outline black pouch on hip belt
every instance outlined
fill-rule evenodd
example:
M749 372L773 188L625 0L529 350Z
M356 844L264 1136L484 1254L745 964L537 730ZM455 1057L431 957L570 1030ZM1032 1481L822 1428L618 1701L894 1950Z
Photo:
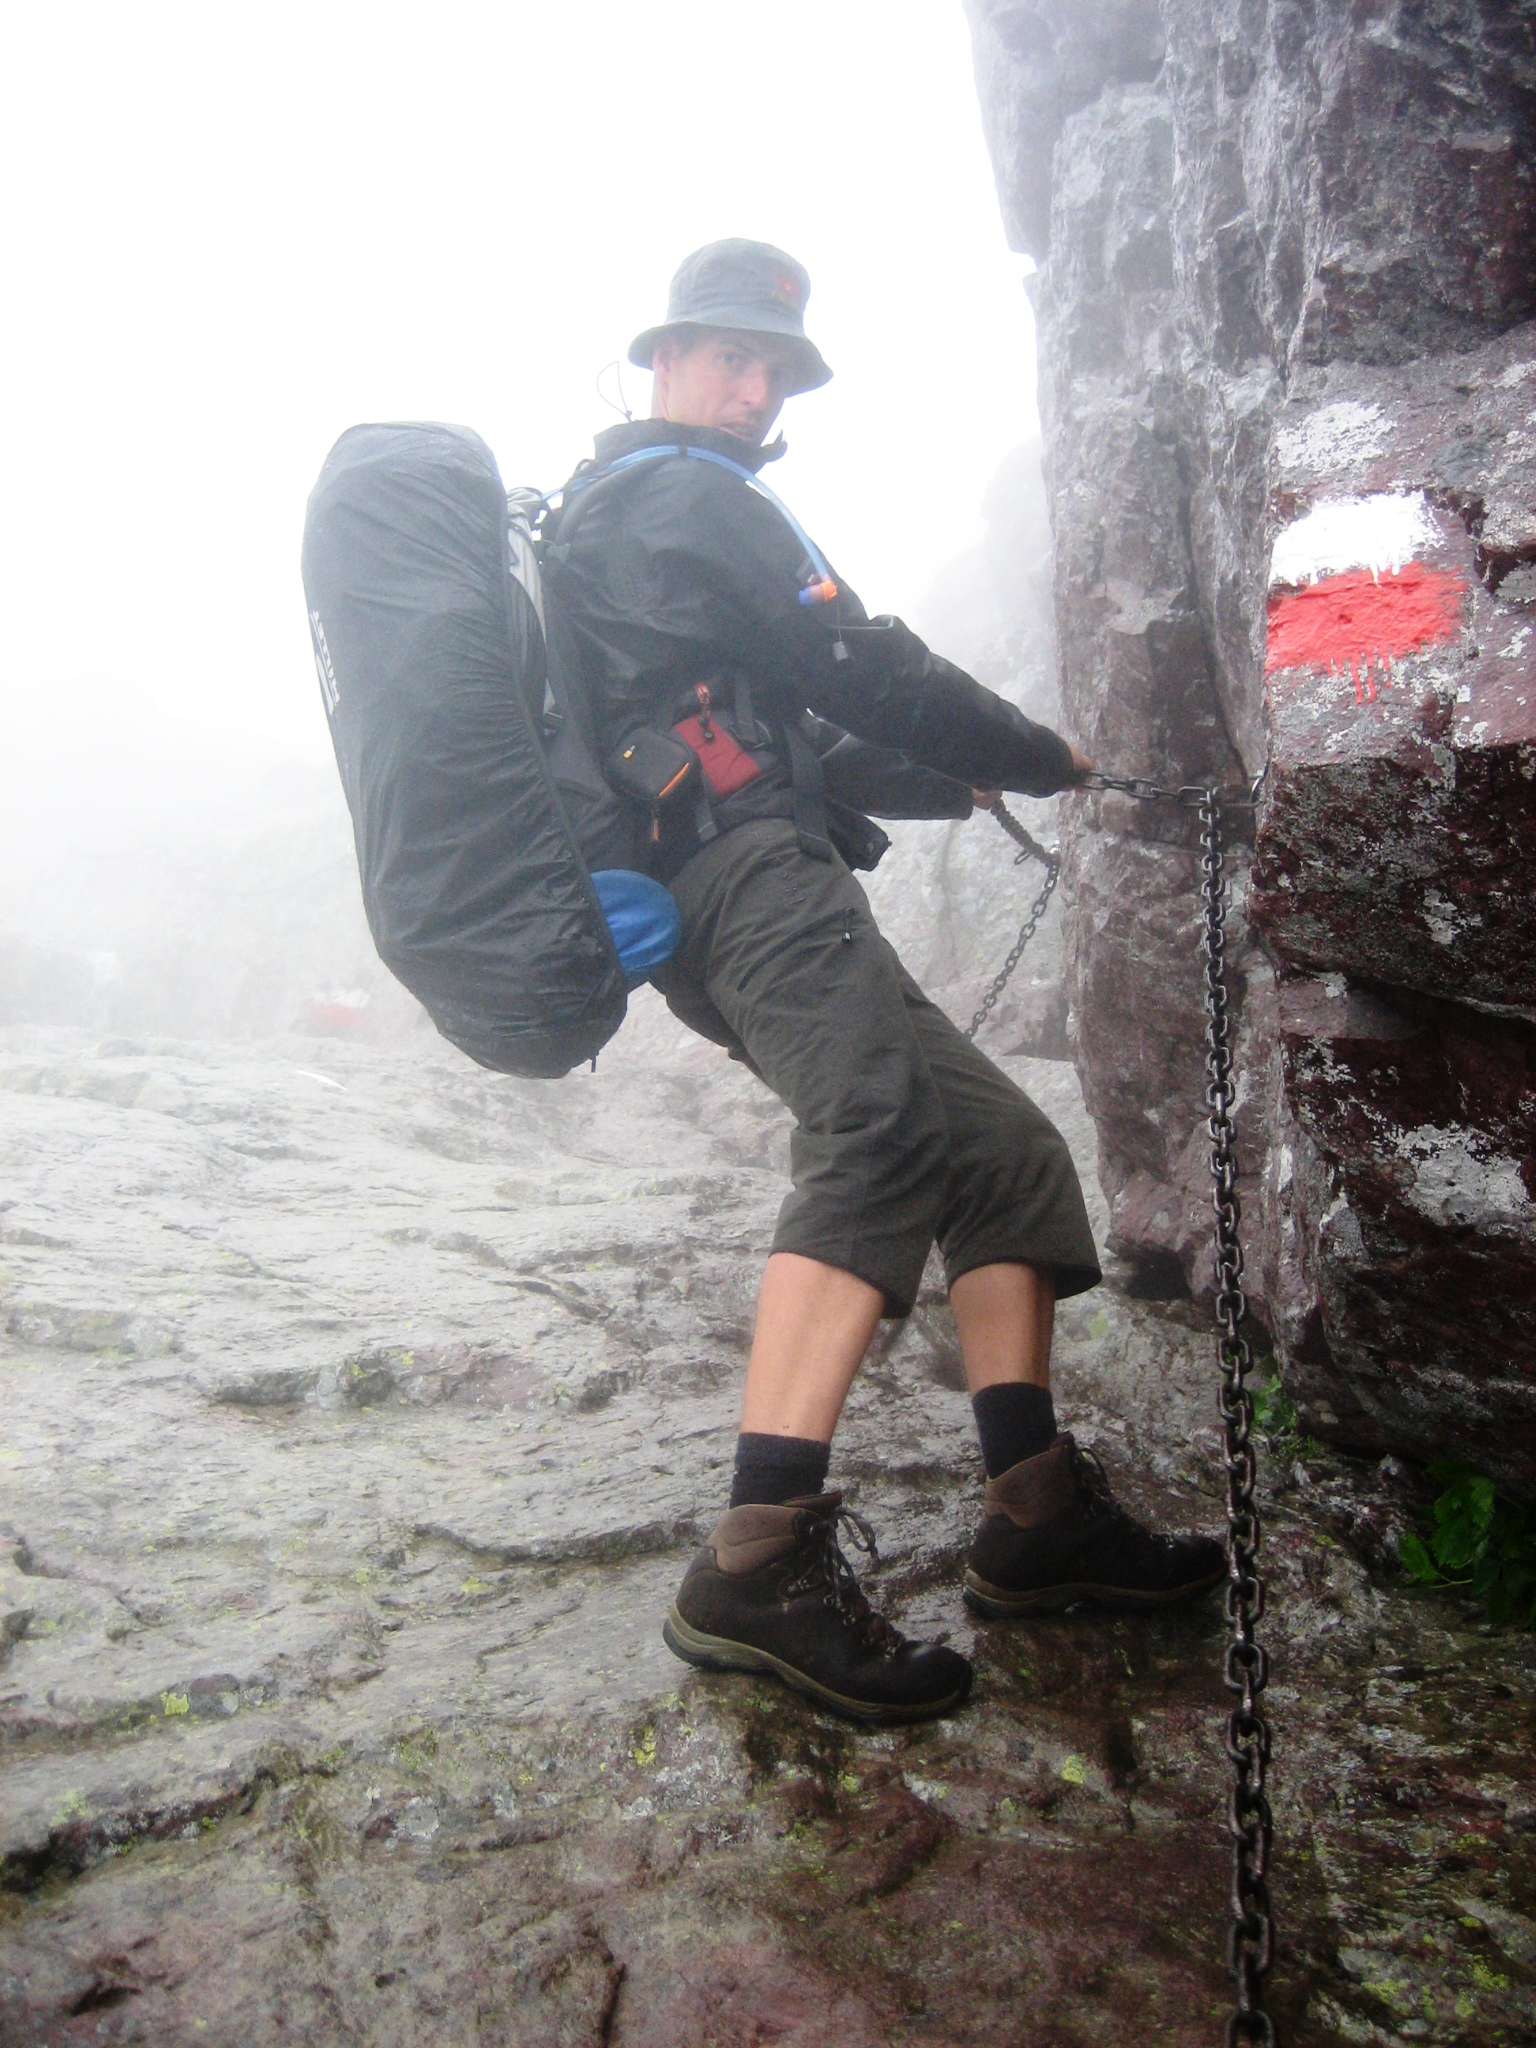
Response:
M695 811L695 827L701 842L716 836L699 757L681 738L652 726L635 728L604 761L604 773L612 788L645 806L651 812L651 842L659 841L661 807L692 800Z

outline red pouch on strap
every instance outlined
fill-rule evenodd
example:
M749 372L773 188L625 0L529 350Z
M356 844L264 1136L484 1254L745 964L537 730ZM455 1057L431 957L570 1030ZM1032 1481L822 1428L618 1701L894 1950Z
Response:
M717 798L727 797L760 776L762 770L750 754L714 721L711 715L712 698L708 686L701 684L695 687L700 705L699 714L675 724L671 730L697 754L710 789Z

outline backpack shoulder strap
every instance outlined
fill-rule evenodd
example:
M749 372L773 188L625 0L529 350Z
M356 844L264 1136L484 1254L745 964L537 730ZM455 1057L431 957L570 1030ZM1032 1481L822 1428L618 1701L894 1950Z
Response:
M758 496L771 506L789 528L804 551L805 561L799 600L803 606L835 600L838 591L829 564L791 512L750 468L718 452L689 443L663 442L635 449L611 462L575 478L566 487L556 519L556 539L547 549L552 558L560 560L559 549L569 547L565 537L571 519L578 515L593 486L623 472L658 459L677 458L702 460L738 477Z

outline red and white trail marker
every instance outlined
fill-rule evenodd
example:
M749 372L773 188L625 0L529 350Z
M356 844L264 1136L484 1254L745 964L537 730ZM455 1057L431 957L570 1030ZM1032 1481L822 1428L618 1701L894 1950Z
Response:
M1455 637L1466 583L1458 574L1429 567L1418 557L1439 545L1438 533L1423 494L1386 493L1322 504L1281 532L1272 555L1265 673L1314 670L1351 675L1357 704L1375 700L1378 677L1389 682L1394 662Z

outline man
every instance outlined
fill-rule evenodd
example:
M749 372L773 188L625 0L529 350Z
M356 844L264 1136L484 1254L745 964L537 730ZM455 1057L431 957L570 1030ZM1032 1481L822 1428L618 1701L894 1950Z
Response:
M947 1646L910 1642L870 1607L839 1544L840 1523L872 1550L869 1529L825 1489L831 1439L850 1384L881 1317L910 1312L931 1243L942 1252L988 1477L983 1518L966 1569L965 1600L988 1618L1057 1611L1079 1602L1154 1604L1191 1596L1224 1575L1223 1551L1210 1538L1155 1536L1114 1503L1099 1465L1056 1429L1048 1373L1054 1304L1101 1278L1079 1185L1066 1145L1042 1113L927 1000L880 934L850 868L873 865L888 842L865 814L966 816L975 790L1045 795L1072 787L1089 765L1074 749L937 656L895 619L872 619L754 478L784 447L764 444L786 398L824 384L832 374L803 330L808 274L779 249L734 239L698 250L674 276L666 320L637 337L629 357L654 371L652 419L608 429L569 486L548 566L575 632L610 781L631 799L641 859L670 887L682 913L682 940L656 981L677 1016L745 1061L793 1111L792 1180L761 1287L729 1507L686 1576L664 1628L671 1649L698 1666L767 1672L850 1717L891 1721L952 1711L969 1694L970 1664Z

